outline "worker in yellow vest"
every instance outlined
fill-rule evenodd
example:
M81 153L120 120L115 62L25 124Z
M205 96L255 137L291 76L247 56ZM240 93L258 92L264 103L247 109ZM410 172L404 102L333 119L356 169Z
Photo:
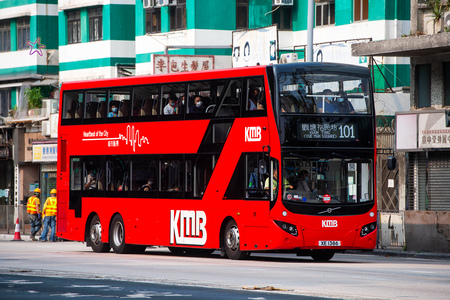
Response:
M44 242L47 241L47 235L49 227L50 225L51 230L50 241L55 242L56 242L56 224L57 206L56 189L52 189L50 193L50 197L48 197L44 205L42 213L45 214L44 223L44 229L41 235L41 236L40 240Z
M41 223L40 202L40 195L41 191L38 187L34 191L34 195L30 197L29 198L27 202L27 212L29 217L31 229L30 239L34 241L36 241L35 235L40 229L42 225Z

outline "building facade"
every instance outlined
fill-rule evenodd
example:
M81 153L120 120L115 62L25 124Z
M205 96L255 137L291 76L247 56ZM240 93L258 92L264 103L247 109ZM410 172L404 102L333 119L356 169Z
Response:
M155 63L152 59L152 55L162 54L177 55L213 55L215 59L215 68L226 68L232 66L231 57L232 32L238 30L249 30L274 25L278 27L278 56L287 53L297 52L300 60L304 60L307 32L308 0L299 0L289 1L292 5L275 6L272 0L227 0L219 1L197 0L167 0L163 6L158 5L158 1L145 1L137 0L135 5L136 15L136 75L155 74ZM410 33L409 1L403 0L393 1L337 0L335 1L315 1L315 22L314 35L315 61L323 59L318 51L332 44L336 44L349 50L351 43L359 39L380 40L396 38ZM374 67L376 89L383 90L388 87L409 86L409 58L388 58L380 57L376 59L378 67ZM350 50L347 56L351 57Z
M77 1L69 0L59 0L58 5L59 52L60 50L59 65L60 70L59 74L61 83L68 81L92 79L111 78L134 74L134 72L128 73L128 69L134 70L135 60L135 0L81 0Z
M389 239L401 237L403 244L408 250L450 252L450 201L448 197L450 190L450 139L450 49L449 45L450 35L445 26L450 18L450 13L443 2L440 18L432 20L431 8L423 1L413 0L411 4L411 35L402 38L354 45L356 55L380 55L388 57L409 57L411 61L411 86L410 111L396 113L395 142L396 156L400 158L397 170L401 175L397 184L392 186L392 190L397 191L401 198L397 207L398 211L384 216L388 221L383 232Z
M58 56L58 0L17 0L15 1L0 1L0 126L1 130L0 161L0 167L2 171L0 175L0 229L14 230L15 217L19 216L22 224L24 215L22 203L32 194L31 187L40 186L40 163L33 163L31 156L24 155L32 148L31 142L38 139L47 139L42 135L41 122L49 118L42 110L42 105L30 107L25 96L29 90L38 91L46 98L54 97L54 92L58 87L59 60Z

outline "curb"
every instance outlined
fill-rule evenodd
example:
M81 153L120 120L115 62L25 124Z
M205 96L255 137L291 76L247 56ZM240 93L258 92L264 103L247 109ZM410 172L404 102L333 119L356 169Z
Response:
M373 251L351 250L344 251L346 253L357 254L363 254L383 256L387 257L392 256L392 257L413 258L429 259L446 260L450 260L450 253L425 252L420 252L396 250L382 249L374 249Z

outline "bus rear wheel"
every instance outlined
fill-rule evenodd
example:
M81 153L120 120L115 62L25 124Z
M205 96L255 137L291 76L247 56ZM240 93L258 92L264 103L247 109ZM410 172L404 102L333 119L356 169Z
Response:
M99 219L98 215L95 215L92 219L90 223L89 235L90 245L93 251L98 253L105 252L109 252L111 248L109 244L110 243L103 243L101 242L102 232L102 226Z
M112 220L110 231L110 244L113 249L115 253L121 254L130 253L133 249L133 245L126 244L125 241L125 228L123 220L121 216L119 215L115 215Z
M328 261L332 259L335 253L335 251L331 250L313 250L311 254L311 257L316 261Z
M237 260L242 259L248 257L248 252L240 250L240 241L239 228L234 220L230 220L227 224L225 228L223 239L223 247L225 248L225 252L228 257L233 260Z

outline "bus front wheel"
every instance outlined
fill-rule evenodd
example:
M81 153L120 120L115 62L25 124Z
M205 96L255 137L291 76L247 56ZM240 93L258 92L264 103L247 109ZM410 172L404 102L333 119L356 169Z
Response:
M311 254L311 257L316 261L328 261L332 259L335 253L335 251L331 250L313 250Z
M89 237L90 241L90 245L93 251L98 253L105 252L109 252L111 248L109 244L110 243L103 243L101 242L102 232L102 226L99 219L98 215L95 215L92 219L90 223Z
M234 220L230 220L226 225L223 240L223 247L225 248L225 252L228 257L233 260L237 260L246 258L249 254L245 251L240 251L240 241L239 228Z
M122 254L129 253L132 251L133 247L132 245L129 245L125 243L125 228L123 220L121 216L116 214L113 218L111 225L110 232L110 244L113 249L115 253Z

